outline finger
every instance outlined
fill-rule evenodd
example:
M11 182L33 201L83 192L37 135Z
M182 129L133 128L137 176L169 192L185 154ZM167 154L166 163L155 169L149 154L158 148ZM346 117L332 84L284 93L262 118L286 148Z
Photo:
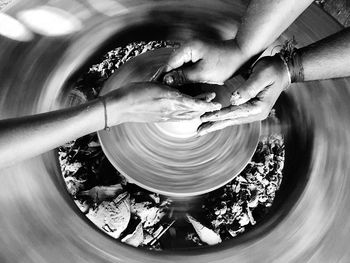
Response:
M190 109L194 111L210 112L220 110L222 106L220 103L214 102L208 102L198 99L193 98L188 96L184 96L177 99L178 105L180 107L184 109Z
M230 126L239 125L250 123L257 121L260 121L261 119L260 115L250 115L252 116L242 118L238 118L225 120L214 122L208 122L204 123L198 127L197 134L198 136L202 136L209 133L223 129Z
M224 120L226 121L211 122L207 122L202 124L198 127L197 134L198 136L202 136L214 131L220 130L232 125L234 125L234 122L231 120Z
M205 113L201 118L202 123L203 122L210 122L226 120L228 119L247 118L254 115L258 115L262 113L263 109L263 104L258 101L253 101L243 104L244 105L234 106L234 105L224 108L219 111Z
M215 131L221 130L227 127L235 125L242 124L247 120L244 119L237 119L233 120L227 120L215 122L208 122L204 123L198 127L197 134L198 136L202 136Z
M206 93L205 93L195 96L196 100L197 99L205 100L206 102L210 102L216 97L216 93L214 92L208 92Z
M166 85L171 86L177 86L182 85L187 83L198 82L202 82L201 80L200 65L197 64L189 66L183 67L172 71L164 75L163 81Z
M165 74L163 81L166 85L171 86L176 86L184 84L188 82L184 72L183 69L180 68L180 69L172 71L169 73Z
M180 47L180 48L171 55L164 70L167 72L172 71L170 70L176 69L189 62L193 62L194 63L200 59L199 52L199 48L197 48L195 43L191 42L189 42Z
M191 111L178 111L180 112L176 112L172 115L172 119L179 120L190 120L195 118L199 118L202 113L203 112Z
M269 85L273 84L266 81L263 74L255 74L253 73L245 83L234 92L232 94L230 101L232 105L240 105L245 103L253 98L254 98L263 90Z

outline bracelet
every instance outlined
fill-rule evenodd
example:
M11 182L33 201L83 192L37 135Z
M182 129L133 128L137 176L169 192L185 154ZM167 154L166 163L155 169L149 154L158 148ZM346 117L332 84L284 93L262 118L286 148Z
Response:
M289 82L287 87L289 87L292 82L292 80L288 64L287 63L283 56L279 53L277 54L278 56L282 61L286 69L288 76L288 78Z
M294 38L291 40L286 41L279 53L280 58L281 58L286 66L287 66L290 77L290 82L292 83L299 82L303 82L304 80L304 69L302 63L302 59L298 50L295 46L295 40Z
M99 96L99 98L103 105L104 109L104 113L105 125L104 130L109 131L110 131L110 127L108 126L107 111L106 103L105 98L101 96L100 98Z

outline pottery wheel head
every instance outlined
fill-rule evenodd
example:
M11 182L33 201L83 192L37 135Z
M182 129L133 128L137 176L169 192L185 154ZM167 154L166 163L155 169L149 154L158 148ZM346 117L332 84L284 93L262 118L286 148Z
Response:
M256 148L260 133L260 122L230 127L196 138L196 129L200 124L200 119L191 121L156 123L152 124L136 123L127 123L113 127L108 131L102 131L98 133L103 150L111 163L131 182L151 191L174 197L182 197L199 195L213 190L222 186L238 175L250 160ZM108 81L113 81L113 85L107 85L102 89L103 94L131 82L148 81L160 66L165 64L173 49L166 48L148 52L132 59L119 68ZM214 101L218 101L225 106L229 105L230 93L242 83L243 79L238 76L227 82L224 86L210 85L188 85L186 92L194 94L209 91L215 91L217 95Z

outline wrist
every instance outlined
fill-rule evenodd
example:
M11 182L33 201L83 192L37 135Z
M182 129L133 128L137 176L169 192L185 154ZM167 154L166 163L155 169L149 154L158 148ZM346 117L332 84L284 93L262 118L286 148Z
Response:
M304 70L302 62L302 58L300 53L298 49L293 45L294 40L291 40L286 42L281 50L278 54L281 59L284 63L287 68L290 79L290 83L303 82L304 80Z
M109 130L110 127L118 125L127 121L123 119L124 113L124 112L126 108L122 101L121 96L118 91L120 90L115 90L105 95L100 97L100 100L102 105L104 109L104 116L103 114L104 125L103 129L108 130Z
M83 127L85 134L95 132L104 128L105 122L103 118L104 114L104 110L102 102L98 99L97 99L90 101L79 106L78 106L81 110L81 114L77 115L78 121L83 121L85 126Z
M288 64L284 58L280 53L278 53L273 57L276 57L276 59L279 59L283 66L282 66L284 69L285 75L287 76L288 84L286 88L289 87L292 82L291 77L290 70Z

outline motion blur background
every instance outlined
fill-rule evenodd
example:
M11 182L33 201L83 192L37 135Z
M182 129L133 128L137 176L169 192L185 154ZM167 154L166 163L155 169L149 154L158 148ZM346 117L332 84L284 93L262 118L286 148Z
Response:
M320 5L323 9L333 17L340 23L346 27L350 25L350 1L348 0L317 0L316 3ZM7 4L11 3L12 0L0 0L0 10L6 6Z
M67 207L58 205L64 199L53 195L51 199L45 199L50 191L46 189L37 189L30 186L26 188L15 188L19 185L25 186L25 179L18 176L5 178L3 185L12 186L15 193L19 189L25 192L13 194L19 201L21 197L29 202L12 203L17 207L11 207L11 190L0 192L0 203L5 210L1 210L0 225L1 240L0 253L0 262L63 262L117 262L122 261L129 257L129 262L148 262L153 254L146 253L142 254L133 250L129 250L122 246L119 247L119 256L113 246L98 234L94 237L95 243L89 243L89 236L84 231L85 227L78 224L78 216L73 213L59 214ZM330 173L325 174L324 181L317 183L318 173L312 173L312 180L314 184L308 186L308 195L305 194L297 212L303 207L303 211L314 210L320 213L314 213L314 218L298 216L294 212L294 217L285 222L285 226L289 224L291 232L286 234L285 228L278 228L274 236L255 243L245 244L238 246L233 250L227 246L222 249L220 257L211 250L202 253L207 253L206 262L220 262L225 260L225 254L236 252L235 259L251 262L259 258L259 254L267 256L260 261L272 262L274 257L277 262L285 262L294 257L295 262L306 262L300 259L308 259L314 262L335 262L326 260L331 259L344 262L349 262L349 252L344 251L347 245L345 241L349 239L349 227L346 216L349 214L340 208L348 205L348 189L343 189L347 186L346 171L343 177L336 178L332 171L325 168L340 168L336 171L341 170L346 161L336 154L330 155L320 159L315 158L313 164ZM348 141L343 141L343 137L339 137L339 142L332 135L337 134L337 126L329 125L332 129L327 126L324 131L315 136L317 145L315 150L333 153L348 152ZM342 25L347 27L350 23L350 1L342 0L330 0L326 1L316 1L322 8ZM183 254L174 258L177 262L185 260L194 260L197 254ZM349 138L349 126L339 127L339 133ZM332 105L332 101L325 96L316 97L327 106ZM32 210L31 205L41 203L37 211L43 212L38 221L37 212ZM33 163L33 174L31 178L39 177L40 169L35 171L37 163ZM50 209L57 210L54 218L47 215L45 211ZM4 8L12 0L0 0L0 9ZM320 123L323 115L332 120L325 112L321 111L316 119ZM160 256L155 262L163 262L167 261L165 257ZM307 251L302 251L311 241L315 241ZM320 217L324 218L325 223L318 228L316 223L323 222ZM14 174L20 175L21 170L14 170ZM46 184L47 188L54 187L50 180L50 184ZM266 247L266 244L274 244L276 247ZM250 254L251 249L256 249L257 253ZM305 201L306 197L313 197L310 201ZM298 258L295 252L303 252ZM273 255L267 255L270 248ZM324 86L328 86L330 82L324 82ZM293 228L297 224L301 229ZM7 211L12 215L7 218ZM323 194L315 196L320 193L323 188ZM247 260L246 255L252 256ZM79 239L75 234L79 232ZM242 4L248 1L241 0ZM294 218L301 219L295 222ZM15 236L16 232L22 235ZM283 242L284 246L277 245ZM329 140L330 147L326 145ZM305 238L305 233L310 235ZM23 222L29 222L28 226ZM309 223L303 226L303 222ZM114 254L113 258L108 254ZM11 246L16 243L17 247ZM327 221L325 214L329 217ZM76 223L70 225L71 221ZM315 92L311 95L319 94ZM315 108L310 107L310 111ZM334 114L338 113L334 109ZM339 163L334 162L339 159ZM311 235L315 235L314 240ZM280 236L280 240L275 238ZM37 191L35 195L31 194ZM325 237L321 236L325 233Z

